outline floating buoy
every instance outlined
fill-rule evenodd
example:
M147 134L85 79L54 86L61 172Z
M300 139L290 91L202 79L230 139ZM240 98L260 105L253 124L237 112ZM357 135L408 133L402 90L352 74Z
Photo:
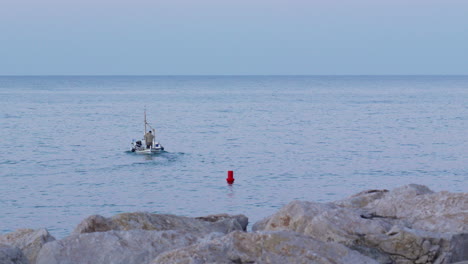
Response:
M233 171L228 171L228 175L226 180L228 184L233 184L235 179L234 179L233 175Z

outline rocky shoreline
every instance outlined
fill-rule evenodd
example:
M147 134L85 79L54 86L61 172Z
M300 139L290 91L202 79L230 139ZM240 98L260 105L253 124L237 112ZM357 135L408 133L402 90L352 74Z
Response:
M119 214L108 218L96 214L84 219L68 237L58 240L51 236L46 229L22 229L0 236L0 264L50 264L111 263L116 264L197 263L386 263L468 263L468 193L433 192L423 185L410 184L393 190L366 190L343 200L327 203L296 201L291 202L272 215L253 224L251 232L247 232L248 218L243 215L220 214L194 218L188 217L140 212Z

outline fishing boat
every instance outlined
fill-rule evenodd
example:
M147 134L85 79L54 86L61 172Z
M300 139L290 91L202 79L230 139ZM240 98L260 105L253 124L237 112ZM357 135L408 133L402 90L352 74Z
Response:
M132 144L132 146L131 151L136 153L139 154L149 154L158 153L164 151L164 147L158 142L156 140L155 133L155 129L147 122L146 113L146 109L145 107L144 116L144 135L142 139L140 140L133 140L131 144ZM145 138L152 138L151 142L146 142ZM152 135L153 136L147 136L148 133ZM149 126L150 130L146 130Z

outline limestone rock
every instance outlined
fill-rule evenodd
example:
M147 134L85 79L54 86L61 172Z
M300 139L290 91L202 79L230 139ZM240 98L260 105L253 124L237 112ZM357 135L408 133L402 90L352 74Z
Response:
M19 248L27 258L30 263L35 263L38 254L40 250L44 244L56 240L49 233L46 229L36 229L38 230L30 229L19 229L15 231L4 235L0 235L0 243L14 246Z
M267 230L274 231L294 231L311 237L324 242L329 242L340 243L344 245L357 250L367 255L384 263L391 261L389 256L377 248L363 244L370 236L374 236L373 240L378 240L382 236L392 228L392 224L388 219L380 218L372 221L361 217L366 212L359 209L343 208L331 203L326 204L311 202L293 201L279 210L277 213L254 224L252 230L257 231Z
M384 189L382 190L368 190L357 193L346 199L339 201L334 202L334 203L343 207L354 208L362 208L366 206L374 201L382 198L385 194L389 192L388 190Z
M467 259L466 252L468 219L467 215L468 195L444 192L434 193L425 186L415 185L408 185L389 192L384 190L380 191L362 192L346 200L325 204L309 202L294 201L282 208L277 213L254 224L252 230L282 230L299 232L325 242L337 242L354 249L383 263L389 262L404 263L449 263Z
M368 211L382 217L402 219L410 223L413 228L436 232L451 232L455 233L468 232L468 195L465 193L450 193L445 191L436 193L433 192L426 187L421 185L411 184L396 189L383 195L381 199L377 199L364 207L362 207Z
M29 261L19 248L13 246L2 244L0 244L0 263L3 264L29 264Z
M209 222L216 222L225 221L229 222L232 219L238 222L241 226L244 231L246 231L248 223L248 217L242 214L238 215L218 214L213 214L215 215L211 215L199 217L195 217L195 219L197 219Z
M105 232L97 232L72 235L63 239L52 242L46 244L39 253L37 260L37 264L74 264L97 263L104 264L108 263L117 264L145 264L149 262L162 252L178 248L189 246L201 240L223 235L219 233L212 233L206 237L183 231L166 231L140 230L118 231L112 230Z
M325 264L334 263L360 263L365 264L378 263L374 260L364 256L337 243L325 243L303 235L293 232L260 232L250 233L235 231L225 236L208 241L203 241L188 247L174 250L163 253L153 260L152 264L180 264L184 263L188 264L203 263L255 263L259 264L266 263L272 264L297 263Z
M332 242L338 242L349 246L366 234L383 234L389 231L392 226L391 220L380 218L371 221L362 217L366 211L339 207L339 206L330 203L326 204L311 202L293 201L281 209L277 213L254 224L252 231L267 230L280 230L293 231L319 238L323 241Z
M81 222L75 229L73 233L76 234L96 232L103 232L111 230L131 230L135 229L148 230L182 230L206 234L212 232L216 232L227 233L236 230L245 230L249 219L243 215L230 216L226 214L195 218L163 214L154 214L143 212L137 212L135 213L124 213L113 216L109 218L97 215L90 216Z

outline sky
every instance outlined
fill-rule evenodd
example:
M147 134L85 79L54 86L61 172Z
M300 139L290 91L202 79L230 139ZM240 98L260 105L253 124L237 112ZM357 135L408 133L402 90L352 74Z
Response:
M462 0L238 0L29 0L0 0L0 75L380 75L405 74L409 75L430 74L468 74L468 0Z

